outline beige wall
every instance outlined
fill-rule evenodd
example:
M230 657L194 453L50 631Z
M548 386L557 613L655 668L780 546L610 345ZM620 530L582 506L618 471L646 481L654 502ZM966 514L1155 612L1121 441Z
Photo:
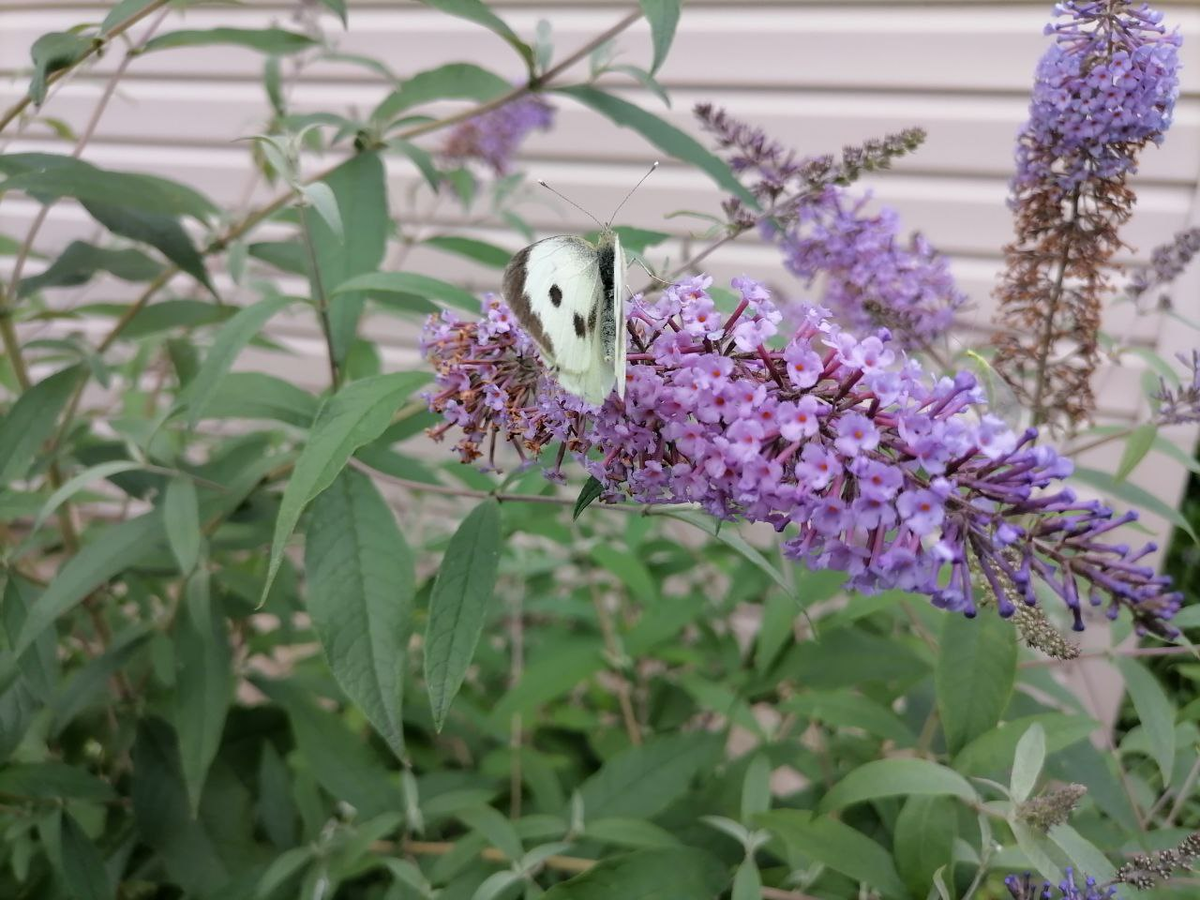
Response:
M990 293L1012 222L1004 204L1014 134L1025 113L1034 64L1048 41L1040 32L1052 4L1016 2L912 3L692 2L686 5L674 49L660 76L675 102L665 116L692 132L691 105L702 100L721 104L805 152L820 152L914 123L929 129L928 144L893 170L865 179L880 200L900 210L905 227L922 231L952 257L954 271L975 305L968 321L985 326L994 307ZM262 57L247 50L166 51L134 59L84 156L98 165L154 172L194 184L223 206L240 209L273 193L250 173L247 145L234 139L260 130L268 109L260 79ZM1139 177L1139 210L1126 233L1135 261L1186 224L1200 224L1200 10L1193 3L1161 5L1185 33L1183 91L1174 128L1164 148L1147 151ZM410 2L351 2L349 33L328 15L321 20L331 40L346 52L378 55L401 76L451 60L476 61L516 80L522 71L511 49L489 32ZM557 129L529 140L523 157L529 171L601 216L659 153L637 137L560 98ZM0 108L24 92L29 45L39 34L102 18L103 4L0 0ZM664 159L664 166L622 211L621 223L668 231L678 236L668 250L678 260L693 222L663 217L678 208L717 211L720 198L705 177ZM552 21L558 54L567 53L623 16L633 2L501 2L494 4L520 34L531 39L540 17ZM388 91L380 79L354 66L313 64L289 90L296 109L367 110ZM276 335L296 351L293 357L250 353L242 362L316 386L322 370L309 359L323 351L311 321L299 315L276 323ZM56 89L44 111L80 131L123 53L114 48L97 65ZM293 24L290 4L252 3L242 7L210 6L170 15L160 29ZM427 220L429 229L464 226L464 215L449 202L430 204L405 160L389 162L396 215ZM1197 335L1154 314L1136 318L1128 306L1109 311L1108 330L1168 354L1200 344ZM773 250L746 239L713 257L712 273L720 280L746 272L798 291ZM1142 407L1139 360L1132 356L1102 372L1098 391L1106 416L1128 421ZM37 246L46 252L97 230L80 208L60 203L41 232ZM376 315L364 326L384 345L389 366L414 362L414 324ZM495 288L495 275L417 249L404 267ZM1182 469L1156 456L1135 478L1173 504L1184 480ZM526 208L529 220L544 231L584 230L590 223L572 209L540 202ZM0 203L0 231L23 234L38 208L22 197ZM69 151L35 122L7 150ZM649 55L648 29L640 22L618 41L628 60L645 64ZM1181 308L1200 318L1200 272L1195 267L1175 293ZM131 288L110 281L86 289L88 299L119 299ZM468 231L512 247L517 239L483 222ZM628 97L662 112L655 98L630 87ZM1118 448L1110 448L1091 464L1112 468ZM1181 430L1175 437L1186 445L1194 435Z

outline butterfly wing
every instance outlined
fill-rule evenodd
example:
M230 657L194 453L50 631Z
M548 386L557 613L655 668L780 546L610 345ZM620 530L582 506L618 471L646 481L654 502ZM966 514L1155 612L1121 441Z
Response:
M506 269L503 282L505 299L526 332L540 349L547 365L554 370L559 383L567 390L594 404L602 403L612 388L614 375L611 355L605 353L600 319L604 298L599 253L590 243L576 236L557 236L534 243L514 256Z

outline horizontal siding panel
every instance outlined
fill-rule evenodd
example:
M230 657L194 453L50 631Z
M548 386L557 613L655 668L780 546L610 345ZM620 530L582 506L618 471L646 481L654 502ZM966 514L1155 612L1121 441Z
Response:
M671 55L660 74L664 84L894 90L1028 91L1035 62L1048 41L1041 33L1047 15L1033 7L990 6L935 9L907 6L862 8L769 6L759 8L733 5L689 9L682 20ZM493 33L423 7L407 7L356 11L351 31L337 37L340 50L386 59L402 76L455 58L475 61L517 78L523 70L514 52ZM230 47L217 54L203 49L179 49L145 55L129 68L132 77L179 75L216 78L257 78L262 68L259 54ZM0 60L10 71L28 58L27 48L44 31L69 29L80 21L71 11L7 12L0 37ZM615 23L617 9L573 6L553 10L555 45L566 53ZM287 23L282 13L248 8L194 8L170 20L172 28L261 27ZM649 26L641 20L614 42L630 62L648 59ZM1191 40L1184 45L1183 85L1187 93L1200 93L1200 47ZM513 8L505 18L520 35L532 36L546 8ZM1179 10L1172 19L1189 35L1200 34L1200 10ZM346 66L318 64L312 74L333 80L346 77ZM109 70L117 64L117 52L97 61L97 70Z
M933 178L893 173L886 178L864 178L878 201L899 211L906 229L921 231L944 252L977 255L994 254L1011 237L1012 219L1005 205L1006 185L997 179ZM91 147L87 158L101 167L140 171L184 181L203 192L221 207L237 208L244 203L248 175L247 152L243 145L224 148L178 148L167 152L155 147L116 144ZM665 166L628 200L618 223L678 233L694 225L665 217L678 210L694 210L718 215L721 193L704 174L688 169ZM558 160L534 166L531 172L601 219L609 213L615 201L636 182L637 174L630 166L610 163L572 164ZM1187 188L1149 186L1140 191L1137 214L1124 232L1125 240L1143 255L1185 225L1195 192ZM545 198L532 196L520 209L534 228L551 232L586 231L594 226L583 214L561 203L555 208ZM404 197L421 182L406 159L387 159L393 197ZM475 219L446 201L440 205L434 223L453 227ZM12 150L61 151L61 144L22 142ZM264 184L253 195L259 202L274 195Z
M895 171L993 176L1008 179L1013 167L1013 139L1027 115L1027 101L1021 98L908 95L882 96L868 92L842 94L678 90L673 95L674 109L666 110L642 91L617 90L617 94L643 106L685 130L697 131L692 109L697 102L709 101L764 129L773 138L802 154L837 153L842 147L917 124L927 130L929 138L920 149L895 163ZM259 84L136 80L123 83L98 126L94 141L186 144L194 146L219 146L262 129L269 115L264 92ZM535 158L604 159L642 164L660 153L637 133L603 125L596 114L565 98L559 98L555 129L531 135L522 154ZM1145 151L1137 180L1193 183L1200 167L1200 99L1181 101L1167 142ZM383 85L360 85L348 99L345 86L305 81L294 89L290 107L296 113L333 110L364 117L388 92ZM67 85L56 95L51 112L81 133L106 85L99 79L77 79ZM0 86L0 107L19 99L21 88ZM612 137L598 147L595 135L598 126ZM440 136L432 135L421 142L433 150L439 146ZM455 108L443 104L427 108L435 116ZM700 134L700 140L711 147L711 138Z

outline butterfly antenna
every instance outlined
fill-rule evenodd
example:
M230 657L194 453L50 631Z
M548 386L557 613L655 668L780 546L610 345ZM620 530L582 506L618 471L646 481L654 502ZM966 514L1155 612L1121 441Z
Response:
M659 166L659 162L655 161L649 169L620 202L610 217L609 222L615 221L617 214L628 200L644 182Z
M564 195L548 185L545 180L539 179L537 183L585 214L600 226L602 230L608 227L599 221L594 215L575 202L571 200Z

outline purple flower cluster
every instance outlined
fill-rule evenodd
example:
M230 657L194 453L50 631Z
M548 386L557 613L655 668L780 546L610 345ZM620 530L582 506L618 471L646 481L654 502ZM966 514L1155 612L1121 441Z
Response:
M1160 378L1159 389L1152 397L1160 403L1155 419L1160 424L1190 424L1200 422L1200 351L1193 350L1190 358L1182 354L1176 354L1179 361L1190 370L1190 381L1177 388L1168 387L1164 379Z
M553 126L554 108L537 96L527 95L463 122L452 129L442 144L441 154L446 160L461 163L472 161L482 162L491 168L497 176L507 174L513 157L524 140L533 130L548 130Z
M870 197L856 198L840 187L830 186L807 202L798 205L796 223L779 237L787 269L810 284L819 276L826 278L822 303L831 307L846 325L860 331L884 324L904 347L919 345L941 335L952 325L954 313L966 300L950 273L946 259L936 252L924 237L914 233L906 243L901 239L898 213L886 207L873 216L864 211Z
M1147 142L1160 143L1171 121L1178 90L1178 48L1182 40L1177 32L1167 33L1161 23L1163 15L1144 4L1098 0L1065 0L1056 5L1056 14L1071 18L1045 28L1058 39L1039 62L1030 108L1030 117L1019 138L1014 193L1038 184L1055 183L1064 193L1093 178L1114 179L1136 170L1135 151Z
M438 439L455 425L464 433L457 450L469 462L504 438L528 461L553 442L562 442L551 475L558 479L565 455L572 452L603 486L608 501L625 495L640 503L695 504L718 518L768 522L786 536L785 553L813 567L847 571L853 588L868 591L897 588L929 595L935 605L973 616L982 601L1011 616L1018 604L1036 605L1038 582L1060 596L1082 630L1082 606L1107 604L1111 617L1124 605L1143 628L1166 634L1180 599L1166 579L1138 561L1155 548L1106 543L1103 536L1137 515L1114 516L1112 510L1056 484L1073 470L1052 448L1034 445L1035 430L1017 434L982 409L982 393L971 374L932 380L915 361L898 357L886 328L860 340L831 323L827 308L806 307L801 324L786 339L779 331L782 316L761 284L746 277L733 280L741 300L727 317L717 310L706 276L672 285L652 302L634 299L628 323L630 343L624 401L612 394L599 409L561 391L544 371L535 350L503 303L492 298L482 322L462 322L449 312L428 320L422 345L438 376L429 404L447 420L430 431Z
M1010 875L1005 878L1004 882L1014 900L1110 900L1117 897L1115 886L1101 887L1092 876L1087 877L1082 885L1077 883L1073 870L1069 868L1065 872L1066 877L1056 887L1049 882L1034 880L1028 872L1023 876Z
M1200 253L1200 226L1178 232L1170 242L1158 247L1152 252L1150 266L1138 272L1132 279L1128 290L1131 297L1136 301L1154 288L1163 289L1181 275L1193 258ZM1169 298L1164 292L1159 299L1159 306L1169 306Z

